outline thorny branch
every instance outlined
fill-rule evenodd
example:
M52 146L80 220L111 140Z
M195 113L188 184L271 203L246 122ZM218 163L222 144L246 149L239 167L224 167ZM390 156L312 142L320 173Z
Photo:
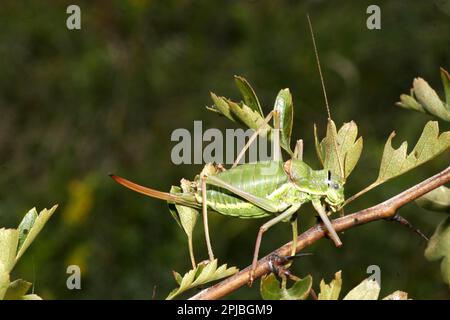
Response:
M357 226L381 219L388 219L394 216L397 210L408 203L444 184L450 182L450 166L441 172L414 186L391 198L377 205L331 221L336 232L341 232ZM251 266L249 266L233 276L222 281L211 287L207 288L190 298L192 300L212 300L219 299L233 292L243 286L247 284ZM296 253L327 235L326 231L321 224L317 224L299 236L297 240ZM264 275L270 272L269 259L275 254L279 256L290 256L292 243L293 242L289 242L258 261L257 267L254 274L255 279Z

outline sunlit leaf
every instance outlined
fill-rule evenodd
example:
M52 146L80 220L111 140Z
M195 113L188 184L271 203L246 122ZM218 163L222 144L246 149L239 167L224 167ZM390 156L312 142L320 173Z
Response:
M174 272L174 276L176 281L179 285L179 287L175 289L170 293L166 299L170 300L182 293L188 290L201 285L214 281L228 277L238 272L238 268L234 267L227 268L227 264L221 265L218 269L217 264L217 259L213 260L213 261L206 264L199 264L196 268L191 270L186 273L181 277L179 273Z
M17 229L10 229L0 228L0 264L2 267L3 272L9 273L14 266L15 262L15 257L17 252L18 242L19 235Z
M1 228L0 231L0 301L4 297L10 283L10 278L9 274L14 266L15 256L17 251L18 241L18 231L14 229L9 229Z
M450 111L447 107L443 101L441 101L435 90L432 89L424 79L418 78L413 81L414 94L417 100L424 108L428 112L433 115L442 119L443 120L450 121Z
M345 181L351 173L359 160L363 146L363 140L361 136L358 140L357 138L358 132L357 124L353 121L346 123L337 131L335 123L329 119L327 127L327 133L324 139L319 142L316 125L314 127L315 141L317 154L325 169L327 169Z
M432 159L443 152L450 147L450 132L445 132L439 135L439 126L437 121L429 121L425 126L423 131L416 145L409 155L407 152L407 142L403 142L401 146L397 149L392 148L392 140L396 133L391 134L386 143L381 162L379 174L377 179L377 183L382 183L386 181L402 174Z
M445 212L450 213L450 189L444 186L440 186L416 200L416 203L420 206L428 210L434 211Z
M441 68L441 76L444 88L446 98L446 102L442 102L435 90L433 90L425 80L421 78L414 79L413 83L413 87L411 90L410 95L402 94L400 97L400 102L397 102L397 105L404 108L430 114L446 121L450 121L450 77L447 71Z
M48 220L53 214L57 208L57 204L50 209L50 210L46 209L42 210L39 214L34 223L32 227L29 231L28 234L25 239L17 254L15 259L15 263L21 258L23 254L31 244L42 229Z
M38 214L35 207L27 213L25 215L18 227L19 237L18 250L20 249L33 225L34 225L35 221L38 216Z
M263 114L261 106L257 97L253 89L250 85L246 79L240 76L235 76L235 82L243 97L244 101L245 104L253 110L257 112L262 116L263 116Z
M408 300L408 293L401 291L398 290L383 298L383 300Z
M304 278L297 281L293 284L291 288L287 289L286 278L282 277L281 284L277 279L274 274L271 273L261 279L260 291L261 295L264 300L303 300L307 298L310 292L312 285L312 277L309 275Z
M9 272L6 272L6 271L3 264L0 263L0 300L2 300L7 291L8 287L10 283L10 279Z
M21 279L19 279L10 283L10 284L4 297L5 300L19 300L23 298L29 290L31 288L32 284L31 283Z
M379 296L380 291L380 287L378 283L374 280L370 278L367 278L349 292L342 300L377 300ZM335 278L328 284L326 284L323 279L320 284L320 292L318 296L318 300L338 300L342 285L341 270L335 274ZM408 300L408 293L401 291L396 291L386 297L382 300Z
M442 259L441 266L441 271L444 282L450 286L450 217L447 217L444 221L440 223L435 232L428 243L427 247L425 251L425 257L430 261L437 261Z
M401 94L400 97L400 101L395 104L406 109L410 109L416 111L424 113L427 113L423 106L414 98L414 92L411 88L411 92L410 95L405 94Z
M380 292L380 287L378 283L374 280L370 278L368 278L363 281L357 286L348 293L343 299L344 300L377 300Z
M429 121L425 126L421 135L417 143L411 152L407 154L408 145L406 141L404 142L396 149L392 147L392 140L395 136L395 132L391 133L385 145L380 166L378 178L371 184L353 196L347 199L346 203L353 201L356 198L372 189L389 180L405 173L436 157L450 147L450 130L439 135L439 126L437 121Z
M320 283L320 292L318 296L318 300L338 300L342 285L342 282L341 271L337 271L339 272L336 272L335 277L330 283L331 284L326 284L324 280L322 279Z
M43 299L39 296L35 294L28 294L30 295L26 295L21 298L21 300L41 300Z
M280 129L280 142L281 146L291 154L292 154L291 148L290 144L293 124L293 117L294 109L293 105L292 96L289 89L282 89L278 94L274 106L274 110L279 111Z

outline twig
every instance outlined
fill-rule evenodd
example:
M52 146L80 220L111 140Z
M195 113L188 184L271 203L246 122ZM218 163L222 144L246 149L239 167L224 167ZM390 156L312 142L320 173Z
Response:
M440 186L446 183L450 182L450 166L441 172L416 185L393 197L377 205L331 221L336 232L341 232L348 229L377 220L391 218L399 208ZM248 283L250 268L249 266L233 276L224 280L213 286L203 290L189 299L193 300L212 300L219 299L233 292ZM326 236L326 231L321 224L317 224L299 236L297 240L296 251L297 252ZM254 275L255 279L264 275L270 272L269 259L274 254L281 256L289 256L291 252L292 241L288 243L259 260Z

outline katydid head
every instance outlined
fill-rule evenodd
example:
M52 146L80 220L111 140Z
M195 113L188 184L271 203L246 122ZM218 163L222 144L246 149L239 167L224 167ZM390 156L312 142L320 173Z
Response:
M341 207L345 200L344 191L344 183L338 179L332 177L331 171L327 170L323 170L327 172L327 180L326 178L327 190L325 200L329 205L333 212L338 211Z
M307 164L300 160L296 159L290 159L285 164L285 170L288 174L291 180L297 187L300 190L311 195L323 198L333 212L338 211L345 201L344 192L344 184L341 180L338 175L332 175L329 170L312 170Z

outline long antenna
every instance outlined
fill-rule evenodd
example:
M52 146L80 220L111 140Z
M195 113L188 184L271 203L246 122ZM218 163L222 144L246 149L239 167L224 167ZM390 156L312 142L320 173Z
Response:
M313 43L316 60L321 82L326 107L328 116L328 122L330 123L332 122L328 100L323 76L321 67L320 60L316 43L313 29L311 21L309 14L307 14L307 18L308 22ZM338 162L340 173L342 179L345 180L345 173L343 164L339 155L338 146L337 142L336 137L332 140L334 141L334 146Z
M322 73L320 61L317 48L313 29L309 14L307 14L307 18L313 43L315 55L321 81L322 88L328 116L328 119L331 119L331 117L329 105L325 86L324 81L323 75Z

